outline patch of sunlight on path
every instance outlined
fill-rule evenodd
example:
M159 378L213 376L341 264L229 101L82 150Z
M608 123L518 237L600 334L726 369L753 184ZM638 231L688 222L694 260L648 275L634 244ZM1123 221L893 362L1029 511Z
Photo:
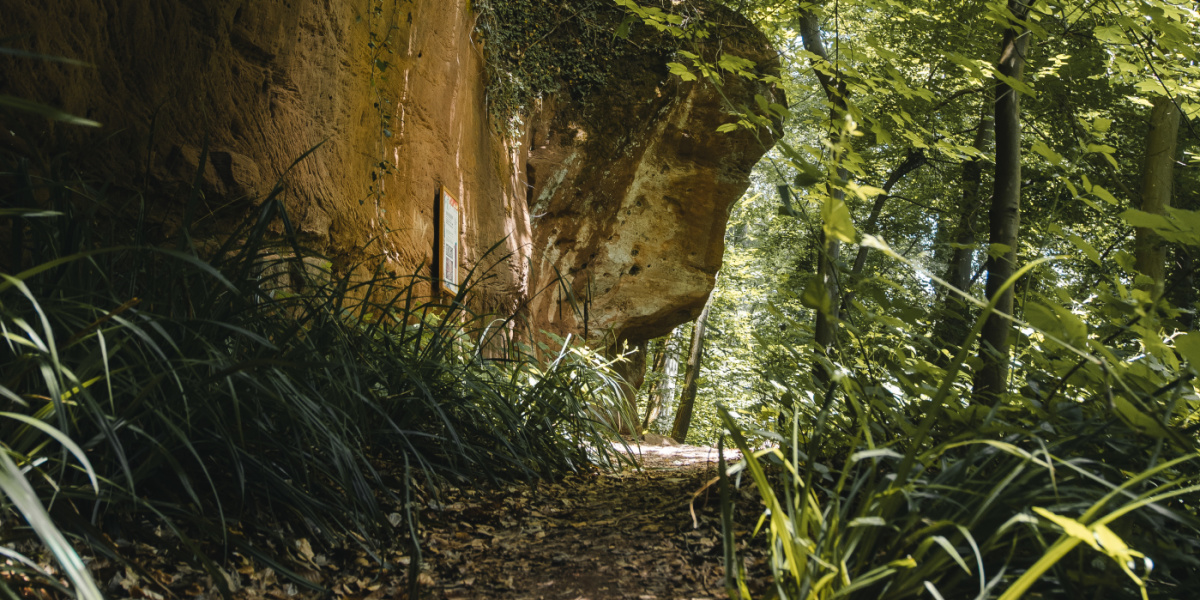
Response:
M449 491L450 511L423 514L429 578L425 596L444 600L490 599L511 600L715 600L726 597L723 580L721 533L716 485L707 485L716 477L717 453L715 447L645 445L629 447L643 468L629 467L616 472L575 474L559 482ZM738 492L739 503L746 502L746 510L739 510L739 531L752 529L759 510L756 499ZM740 552L750 570L761 573L765 554L745 547ZM726 459L733 463L741 457L736 451L726 450ZM626 448L618 441L613 448L624 453Z

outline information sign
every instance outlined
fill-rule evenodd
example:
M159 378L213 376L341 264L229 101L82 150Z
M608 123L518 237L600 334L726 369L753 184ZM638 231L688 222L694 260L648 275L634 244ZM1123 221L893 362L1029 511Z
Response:
M439 206L440 234L439 238L440 249L439 279L441 290L451 294L458 294L459 284L460 236L459 238L461 209L457 200L450 194L446 188L441 187Z

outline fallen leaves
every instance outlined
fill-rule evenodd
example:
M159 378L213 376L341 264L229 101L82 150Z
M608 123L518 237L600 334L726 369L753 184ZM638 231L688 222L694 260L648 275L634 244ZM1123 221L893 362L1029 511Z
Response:
M643 469L610 474L570 476L562 482L484 490L442 490L442 503L421 515L429 550L426 559L437 582L432 596L452 600L473 598L594 600L724 598L719 525L715 495L700 494L696 501L698 513L695 523L688 507L696 491L715 475L715 456L709 448L657 448L643 455ZM753 555L748 563L762 562Z
M715 487L704 485L715 477L716 461L713 449L685 447L645 448L642 468L606 474L576 474L559 481L486 488L422 488L414 491L421 533L422 564L416 578L423 597L438 600L498 599L629 600L698 600L724 597L721 538ZM401 505L385 517L397 534L395 540L347 539L336 545L321 544L263 516L253 527L235 525L225 535L242 543L204 549L222 563L205 568L193 563L179 538L163 526L144 519L136 523L122 522L110 542L113 556L91 556L88 565L109 599L218 600L222 586L237 600L400 600L407 597L412 552L405 546L407 522ZM739 551L751 573L765 565L762 550L746 551L743 542ZM739 527L751 528L759 510L748 495ZM236 547L255 547L275 559L266 564ZM39 589L34 596L56 598L52 591Z

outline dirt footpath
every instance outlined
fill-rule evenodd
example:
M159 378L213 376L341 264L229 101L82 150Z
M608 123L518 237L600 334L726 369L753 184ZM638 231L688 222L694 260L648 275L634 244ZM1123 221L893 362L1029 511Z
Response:
M641 470L631 468L612 474L573 476L559 483L535 486L510 486L497 490L450 491L422 513L426 569L421 578L428 596L445 599L648 600L725 598L717 485L704 488L716 475L717 456L713 448L642 446ZM751 527L758 508L748 494L739 494L749 516ZM746 563L753 573L761 555L752 551ZM747 529L745 514L741 515L739 529ZM739 540L750 537L740 530ZM727 451L727 460L737 455Z

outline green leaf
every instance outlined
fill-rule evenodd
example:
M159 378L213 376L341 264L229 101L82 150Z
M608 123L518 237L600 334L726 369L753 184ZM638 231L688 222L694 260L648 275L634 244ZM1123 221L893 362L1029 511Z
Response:
M1112 123L1112 119L1102 118L1097 118L1093 121L1092 126L1095 131L1103 133L1108 132L1110 128Z
M1087 258L1097 265L1102 267L1100 256L1096 249L1079 235L1072 234L1067 236L1069 241L1070 241L1087 256Z
M1135 556L1144 556L1143 554L1132 549L1114 532L1102 523L1098 523L1093 526L1094 535L1100 545L1108 555L1122 564L1126 563ZM1138 578L1134 577L1135 581L1140 581Z
M889 458L900 459L904 457L894 450L887 448L877 448L875 449L860 451L853 453L850 458L850 462L856 462L870 458Z
M717 131L722 133L726 133L735 131L739 128L737 123L726 123L718 126Z
M1159 230L1174 230L1174 228L1165 216L1151 213L1135 209L1128 209L1119 215L1129 224L1134 227L1149 228Z
M824 225L824 230L827 238L837 239L847 243L854 243L856 239L856 231L853 225L848 208L842 200L829 196L822 208L822 218Z
M943 548L964 571L969 574L972 572L961 555L950 541L943 536L932 536L933 541Z
M1008 245L1000 243L992 243L987 248L987 253L990 258L1002 258L1012 252L1012 247Z
M0 489L8 498L59 562L63 571L73 584L78 597L84 600L103 600L103 596L80 557L55 524L21 471L8 455L7 451L0 451Z
M1193 368L1200 369L1200 333L1196 332L1189 332L1174 338L1175 349L1180 355L1185 360L1193 366Z
M1063 161L1063 157L1058 153L1049 148L1050 147L1041 141L1037 141L1032 146L1032 150L1047 159L1046 160L1055 165L1061 165Z
M874 516L868 516L864 517L859 517L854 519L849 523L849 527L861 527L866 526L883 527L887 527L887 522L882 517Z
M1091 531L1088 527L1071 518L1057 515L1041 507L1033 507L1032 510L1037 514L1061 527L1066 535L1086 543L1095 549L1100 550Z
M1025 304L1025 320L1036 329L1046 335L1052 337L1055 341L1077 347L1087 346L1087 325L1077 316L1067 308L1048 301L1032 301Z
M781 202L781 206L779 208L779 214L785 216L797 216L797 213L791 203L791 190L789 186L785 185L777 185L777 191L779 194Z
M823 313L828 313L831 307L831 301L826 288L818 277L814 276L809 281L801 297L801 302L805 307L813 309Z
M1122 394L1113 395L1112 403L1117 413L1134 429L1146 435L1156 438L1165 438L1166 433L1158 420L1144 413Z
M637 15L631 13L626 15L622 22L614 33L614 38L628 39L631 27L637 18Z
M1067 179L1063 179L1062 182L1068 189L1073 197L1078 197L1078 193L1077 189L1073 183Z
M755 68L756 62L729 54L722 54L718 62L719 67L731 73L737 73L748 74L749 70Z
M762 113L769 115L771 112L766 98L760 94L756 94L754 99L759 108Z
M1015 78L1007 76L999 72L997 69L993 68L992 73L997 79L1006 84L1011 88L1022 94L1035 98L1037 95L1034 89L1024 82Z
M886 193L884 189L868 185L859 185L854 182L849 182L848 185L855 194L862 200L867 200Z
M1159 235L1169 242L1193 245L1200 245L1200 212L1180 209L1168 208L1167 212L1169 216L1160 215L1134 209L1125 210L1121 215L1131 226L1153 229Z
M1104 188L1098 185L1093 185L1091 191L1091 193L1111 205L1115 205L1119 204L1118 200L1109 192Z
M38 419L22 414L7 412L0 412L0 416L16 420L35 428L52 437L66 448L80 463L84 468L91 482L93 488L99 494L99 486L95 472L84 451L68 436L56 428Z
M680 63L674 62L666 63L670 70L670 73L678 76L685 81L693 81L697 80L697 76L690 72L686 66Z
M1075 314L1066 307L1052 303L1047 303L1054 311L1061 328L1059 337L1072 344L1080 345L1087 339L1088 329L1085 323Z

